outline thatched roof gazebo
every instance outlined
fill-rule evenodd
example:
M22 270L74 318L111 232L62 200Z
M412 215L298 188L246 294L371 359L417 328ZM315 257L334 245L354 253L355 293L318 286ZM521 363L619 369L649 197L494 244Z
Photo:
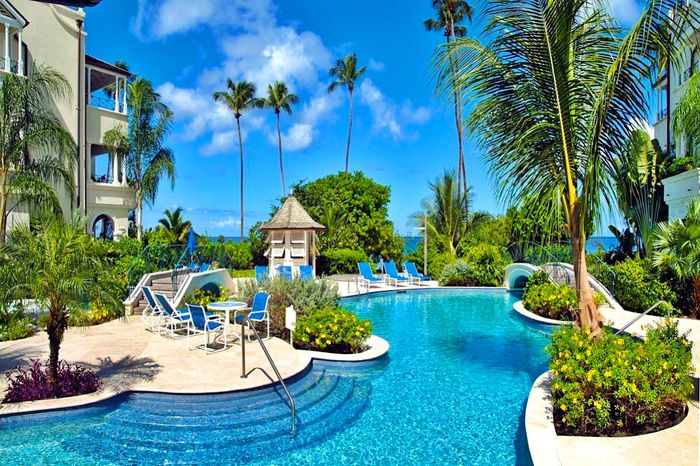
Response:
M316 273L316 233L325 230L325 226L315 221L301 205L294 196L289 196L270 221L261 226L260 230L266 232L269 246L266 255L269 261L270 272L273 273L275 265L289 265L297 267L301 265L312 265L314 277Z

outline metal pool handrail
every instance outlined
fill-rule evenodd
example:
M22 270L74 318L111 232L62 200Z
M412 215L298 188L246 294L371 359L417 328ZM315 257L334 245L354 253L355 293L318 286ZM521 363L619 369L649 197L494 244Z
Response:
M279 371L270 354L254 326L246 315L241 321L241 328L242 360L242 371L241 378L247 378L246 367L245 342L246 340L244 329L244 324L248 323L248 326L253 332L273 370L288 399L291 412L291 433L294 434L296 425L296 409L294 400L289 391Z
M667 306L671 306L667 301L661 300L649 308L641 314L637 316L632 320L616 332L615 333L616 336L628 328L650 312L658 307L662 304L666 304Z

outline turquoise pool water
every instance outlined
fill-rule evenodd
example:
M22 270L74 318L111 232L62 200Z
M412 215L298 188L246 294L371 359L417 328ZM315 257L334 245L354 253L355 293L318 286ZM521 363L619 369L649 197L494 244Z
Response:
M0 456L3 464L315 464L467 464L490 465L530 464L522 419L527 395L535 378L546 369L546 358L542 351L548 341L548 329L522 321L510 308L516 299L503 291L441 290L377 295L343 300L342 304L374 322L374 333L387 339L391 345L389 356L377 362L360 364L314 363L313 368L289 384L298 407L297 436L289 436L289 411L278 390L271 388L240 393L200 396L179 396L137 393L129 394L89 408L0 419Z

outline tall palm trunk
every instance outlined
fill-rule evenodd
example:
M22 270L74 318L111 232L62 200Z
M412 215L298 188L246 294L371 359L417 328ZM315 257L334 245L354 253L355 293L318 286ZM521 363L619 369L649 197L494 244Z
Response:
M346 177L349 173L349 153L351 141L352 126L353 116L353 91L352 87L348 87L349 99L349 120L348 137L346 151L345 167L345 171Z
M463 151L463 128L461 112L461 94L456 83L456 77L458 72L457 65L454 59L453 52L450 52L450 67L453 75L452 78L453 96L455 120L458 138L458 150L459 154L458 165L458 197L461 198L463 189L466 196L467 187L466 178L466 170ZM449 45L455 38L454 22L450 20L449 33L446 38Z
M49 356L47 378L49 385L54 389L58 388L58 373L59 351L65 329L67 325L67 320L65 312L58 310L49 310L49 318L46 326L46 330L49 340L49 347L50 351Z
M577 317L577 323L582 328L587 328L591 330L591 336L597 335L602 329L602 318L594 301L589 282L587 269L585 245L586 241L585 231L581 230L581 211L578 198L574 203L573 211L570 216L571 222L570 228L571 234L572 253L575 281L575 287L578 297L579 311Z
M142 200L142 196L139 194L137 194L137 220L136 218L137 224L137 239L140 243L142 240L142 204L143 204Z
M283 198L286 194L283 163L282 147L282 143L280 123L280 115L279 110L277 113L276 111L277 117L278 143L279 147L279 161L281 177L282 187L282 196Z
M240 158L240 223L240 233L239 242L243 243L244 233L244 169L243 154L242 139L240 123L240 118L236 117L237 126L239 142Z
M0 184L0 244L4 244L5 242L7 230L7 203L8 199L7 184L7 173L3 171L1 175Z

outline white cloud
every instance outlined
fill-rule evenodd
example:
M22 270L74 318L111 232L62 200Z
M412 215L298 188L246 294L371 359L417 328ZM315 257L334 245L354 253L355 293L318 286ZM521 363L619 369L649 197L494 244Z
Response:
M152 0L138 0L137 13L132 22L132 29L137 36L143 39L155 38L159 39L175 34L182 33L201 26L226 26L246 30L258 29L263 26L275 22L274 7L271 0L197 0L196 5L190 0L163 0L159 2Z
M368 77L360 86L360 100L362 104L368 107L372 116L374 131L389 136L395 140L412 140L417 138L419 133L414 129L405 128L410 125L422 124L428 121L431 115L429 110L425 107L414 108L410 101L406 101L401 108L391 99L385 95Z
M376 71L382 71L385 69L385 65L383 62L377 61L374 59L370 59L367 66L369 70Z
M221 220L214 220L210 221L210 226L218 228L222 228L238 226L240 225L240 219L237 219L231 216L228 216Z

